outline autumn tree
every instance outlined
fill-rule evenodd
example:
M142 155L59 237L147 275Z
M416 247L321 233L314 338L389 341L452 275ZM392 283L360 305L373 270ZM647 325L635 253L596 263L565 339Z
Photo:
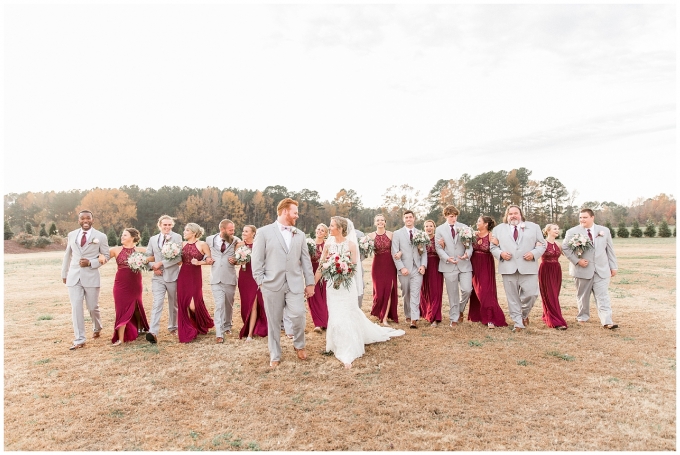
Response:
M382 207L386 208L388 212L392 212L397 211L401 213L406 210L410 210L414 212L417 220L422 220L427 211L426 200L421 196L419 191L407 184L398 185L394 185L388 188L382 196L383 200Z
M224 191L221 196L222 212L225 218L229 219L234 222L236 230L241 230L245 222L244 204L239 199L235 193L231 191Z
M204 228L207 234L218 232L218 224L223 218L223 212L220 206L221 200L221 195L219 190L214 187L209 187L204 189L197 195L190 195L185 202L180 205L176 216L179 223L183 225L192 222L197 224Z
M137 213L137 209L134 203L126 193L118 189L94 189L85 195L75 212L78 213L83 210L90 210L93 214L93 226L100 230L104 227L108 227L118 231L125 227L131 226L136 218Z

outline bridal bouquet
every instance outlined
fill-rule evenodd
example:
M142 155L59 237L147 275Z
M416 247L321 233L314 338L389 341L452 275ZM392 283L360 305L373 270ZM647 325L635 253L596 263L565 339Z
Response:
M316 259L317 253L317 248L316 241L313 239L307 236L306 241L307 245L310 257L310 258L315 259Z
M133 272L138 273L142 271L146 271L151 270L146 262L146 257L143 253L135 251L128 256L127 262L129 267Z
M252 250L248 247L246 245L242 245L236 249L234 257L237 264L241 265L242 270L246 270L246 265L251 259Z
M358 241L358 247L361 253L365 257L369 257L374 251L375 246L374 245L374 241L367 236L362 236Z
M422 231L418 231L420 232L415 233L412 240L412 245L416 246L421 255L425 247L431 243L429 236L426 232Z
M584 252L592 248L593 244L587 236L583 234L576 234L570 238L567 244L569 249L580 257Z
M181 255L182 249L181 245L171 241L167 241L161 248L161 252L165 260L171 261L175 259Z
M456 230L458 237L466 249L471 245L473 241L475 236L475 232L469 227L463 228L457 228Z
M357 266L351 260L349 251L331 252L330 251L324 262L320 265L322 277L327 281L333 282L333 288L337 290L342 285L348 290L352 287L352 282Z

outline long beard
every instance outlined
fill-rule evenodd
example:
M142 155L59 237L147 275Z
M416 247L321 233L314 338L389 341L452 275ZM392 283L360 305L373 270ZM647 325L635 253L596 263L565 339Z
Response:
M513 226L517 226L521 223L520 222L519 220L509 220L508 223L509 224Z
M231 244L233 240L233 236L228 234L225 234L221 236L228 244Z

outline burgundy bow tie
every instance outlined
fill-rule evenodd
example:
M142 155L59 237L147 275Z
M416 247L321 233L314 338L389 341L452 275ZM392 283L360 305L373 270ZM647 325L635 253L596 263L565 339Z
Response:
M281 231L285 231L287 230L291 232L292 232L292 227L290 226L281 226Z

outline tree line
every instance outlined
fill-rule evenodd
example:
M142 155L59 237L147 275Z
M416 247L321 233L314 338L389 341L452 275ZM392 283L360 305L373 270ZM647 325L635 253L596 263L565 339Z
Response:
M328 223L331 216L339 215L351 218L358 229L368 233L373 230L373 217L379 213L386 217L387 228L392 230L402 226L402 211L409 209L415 213L421 227L424 219L432 219L438 224L444 221L442 212L445 205L454 204L460 211L459 221L473 226L480 214L488 215L501 222L505 207L511 203L521 206L526 218L539 224L554 223L565 229L578 224L578 212L582 206L595 210L597 223L629 226L635 222L645 225L663 223L675 225L676 202L672 195L660 194L652 198L639 198L629 206L607 201L589 201L579 206L573 204L579 192L568 190L555 176L539 180L530 179L532 172L524 167L507 171L490 171L474 176L465 173L458 178L439 179L426 195L407 184L391 186L384 191L380 207L365 207L359 195L352 189L340 188L332 200L321 200L318 192L310 189L292 190L280 185L269 186L262 190L211 187L199 188L164 186L159 189L144 188L134 185L111 189L96 188L87 190L11 193L4 195L5 231L26 232L26 226L54 225L60 236L78 227L77 212L86 208L94 212L96 229L120 233L124 227L134 226L141 231L156 232L156 220L164 213L176 217L178 228L188 222L195 222L205 228L207 233L217 233L219 220L231 218L239 232L246 223L260 226L273 222L276 216L276 205L283 198L290 197L298 201L300 217L296 226L311 234L318 223Z

